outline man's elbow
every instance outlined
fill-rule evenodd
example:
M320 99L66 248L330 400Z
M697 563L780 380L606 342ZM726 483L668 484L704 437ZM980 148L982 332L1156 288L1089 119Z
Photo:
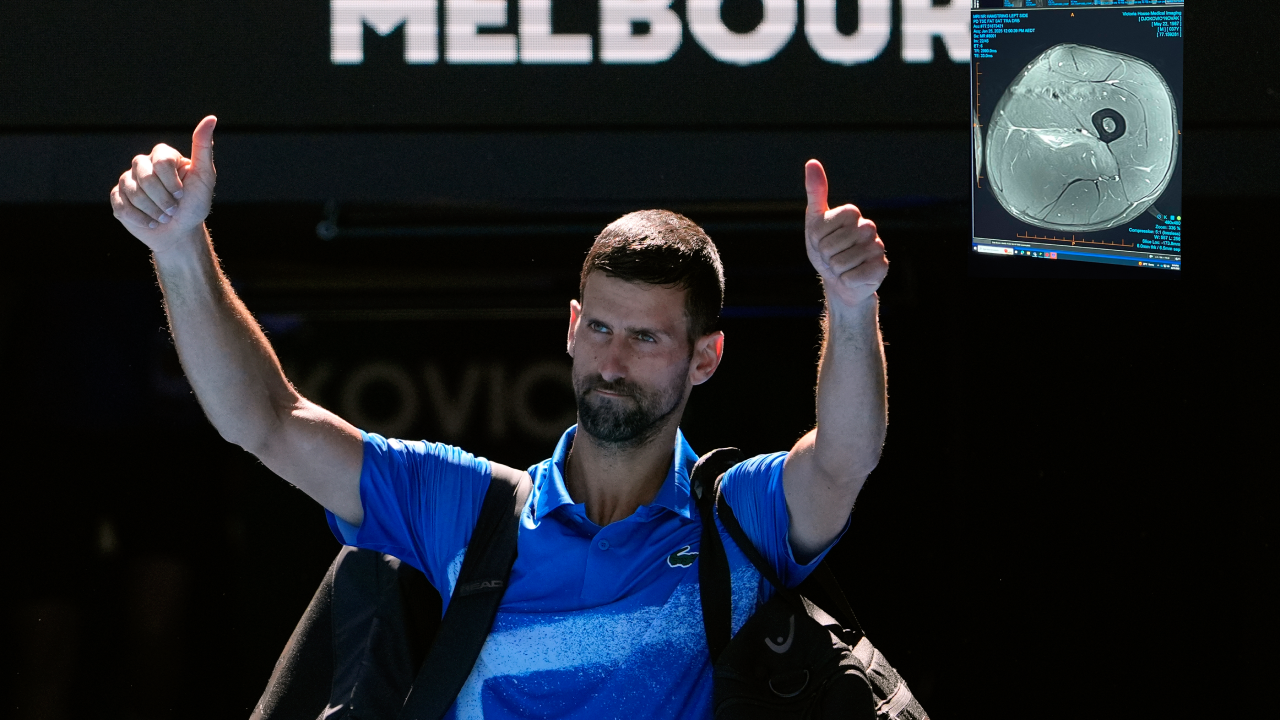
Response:
M247 432L244 428L234 427L230 428L217 428L222 439L260 458L267 452L270 445L268 438L262 433Z
M861 450L858 454L858 458L855 464L856 470L863 480L877 467L881 459L885 437L884 433L881 433L873 444Z
M288 420L299 409L295 406L281 406L256 418L244 418L239 422L214 423L215 427L223 439L262 459L271 453L273 448L280 444L280 437L283 433Z
M852 488L860 488L878 464L878 454L872 461L852 462L846 465L825 469L825 473L832 484Z
M822 442L815 445L817 465L830 481L836 484L860 486L877 466L881 458L883 437L878 442L860 447L856 446L844 445L837 448L825 447Z
M875 452L870 454L859 462L854 463L850 469L849 474L849 481L859 484L863 483L870 474L878 466L880 458L880 453L878 449Z

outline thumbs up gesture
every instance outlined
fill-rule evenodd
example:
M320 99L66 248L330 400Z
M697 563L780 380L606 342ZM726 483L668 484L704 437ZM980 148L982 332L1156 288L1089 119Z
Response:
M833 209L828 206L828 182L823 166L816 160L809 160L805 168L805 184L808 201L806 210L805 233L808 257L821 276L829 302L839 302L850 307L858 305L873 295L887 274L888 264L883 243L877 233L876 224L862 216L858 208L850 203Z
M216 176L212 155L213 142L212 137L217 117L207 116L199 123L193 132L191 158L185 157L177 150L165 144L156 145L150 154L135 156L131 168L123 173L110 195L114 216L136 237L159 255L179 244L203 223L210 210Z

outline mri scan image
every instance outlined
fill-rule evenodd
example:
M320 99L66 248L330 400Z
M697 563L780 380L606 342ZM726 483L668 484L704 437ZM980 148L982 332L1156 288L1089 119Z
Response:
M996 104L986 130L984 168L990 190L1007 212L1021 221L1047 229L1078 232L1103 230L1127 223L1146 210L1160 197L1173 174L1178 150L1177 117L1174 97L1166 81L1151 64L1129 55L1079 44L1058 44L1044 51L1021 70ZM981 159L983 147L974 148Z
M983 150L982 135L976 110L972 110L972 131L974 158L974 164L975 174L978 178L982 177L984 157Z

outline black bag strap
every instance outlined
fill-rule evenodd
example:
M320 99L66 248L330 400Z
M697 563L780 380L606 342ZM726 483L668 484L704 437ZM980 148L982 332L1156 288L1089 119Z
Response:
M856 630L859 635L866 635L860 624L834 573L824 559L815 569L813 573L833 605L831 609L845 617L836 617L850 628Z
M731 467L743 459L743 454L736 448L720 448L702 456L697 462L691 474L690 483L701 517L701 539L698 562L699 570L699 589L705 632L713 664L730 642L732 634L732 605L731 582L727 557L714 520L714 502L718 489L719 478Z
M492 477L448 607L433 643L398 716L399 720L438 720L448 711L470 674L492 627L516 557L520 516L533 485L529 473L491 462Z
M771 563L766 561L745 533L716 482L716 508L720 519L733 540L761 574L789 604L800 604L799 594L782 583ZM846 626L863 634L862 629L853 610L832 571L824 559L814 570L812 574L822 587L833 606L827 609L838 615L836 619Z
M799 596L792 589L785 586L778 576L773 566L759 552L744 531L720 490L720 483L716 482L715 504L719 519L739 548L760 573L788 603L799 604Z

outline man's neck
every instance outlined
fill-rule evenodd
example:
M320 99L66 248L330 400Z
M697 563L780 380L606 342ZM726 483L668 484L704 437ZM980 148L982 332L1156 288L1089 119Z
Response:
M565 483L572 499L585 505L586 517L601 527L630 516L641 506L652 503L663 484L673 461L677 422L672 422L642 445L632 448L618 448L602 444L578 427L566 460Z

